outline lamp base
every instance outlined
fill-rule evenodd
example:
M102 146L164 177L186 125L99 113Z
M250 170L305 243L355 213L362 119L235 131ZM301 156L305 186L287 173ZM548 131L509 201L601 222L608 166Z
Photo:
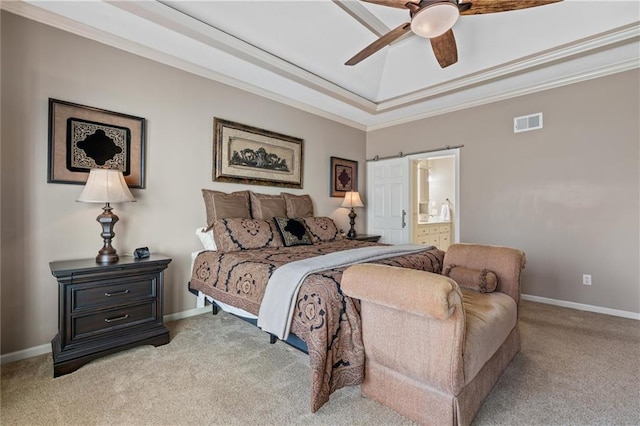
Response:
M98 216L96 220L99 222L102 227L103 246L96 257L96 263L101 264L112 264L117 262L119 258L117 254L116 249L111 246L111 241L115 236L113 229L115 225L119 220L118 216L111 212L112 208L107 202L103 208L103 213Z
M115 251L115 249L114 248L113 253L103 253L101 249L96 257L96 263L101 264L110 264L117 263L119 259L119 257Z
M354 227L355 223L355 219L357 215L352 207L350 212L348 216L350 219L350 229L347 234L347 238L351 239L356 238L357 234Z

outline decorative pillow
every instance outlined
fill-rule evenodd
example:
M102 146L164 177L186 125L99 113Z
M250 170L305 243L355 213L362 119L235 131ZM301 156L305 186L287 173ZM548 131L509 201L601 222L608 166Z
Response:
M284 217L274 217L273 219L282 237L285 246L309 245L313 244L310 236L304 223L301 219L288 218Z
M482 293L489 293L495 291L497 287L497 277L494 272L492 272L487 269L479 270L471 269L451 264L444 269L443 274L457 282L459 286L479 291Z
M286 208L285 201L282 195L275 195L259 194L249 191L251 208L251 214L253 219L270 220L275 217L286 217Z
M203 246L205 250L209 250L214 251L218 249L215 243L212 230L208 230L204 228L197 228L195 232L196 235L199 239Z
M282 192L281 196L282 195L285 201L286 207L286 216L290 218L297 218L312 217L314 214L313 204L310 195L296 195Z
M282 241L276 227L272 221L268 221L251 219L231 218L227 219L218 219L213 222L213 229L215 240L219 250L227 252L270 247L282 247Z
M308 217L302 219L310 233L313 242L321 242L332 241L343 238L342 237L334 221L328 217Z
M207 223L210 228L214 220L228 218L251 218L249 199L249 191L240 191L227 194L223 192L214 190L202 189L202 192L206 209Z

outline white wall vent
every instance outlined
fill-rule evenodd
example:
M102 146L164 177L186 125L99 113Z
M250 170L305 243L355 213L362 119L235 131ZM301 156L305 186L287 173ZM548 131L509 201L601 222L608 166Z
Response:
M514 118L514 133L540 129L543 127L543 113L538 113Z

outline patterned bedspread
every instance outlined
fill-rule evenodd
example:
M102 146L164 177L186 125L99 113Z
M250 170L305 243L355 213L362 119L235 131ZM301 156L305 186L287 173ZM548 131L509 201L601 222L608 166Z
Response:
M359 301L343 295L339 284L344 268L339 268L309 275L304 281L299 292L290 331L303 340L307 345L310 358L312 390L311 408L314 413L327 401L332 392L345 386L356 385L362 382L364 371L364 350L362 344ZM285 263L333 252L371 245L376 243L342 239L307 246L279 247L229 252L202 252L195 260L191 283L191 287L215 299L257 315L268 279L275 269ZM376 263L441 273L444 251L433 249L424 252L380 260Z

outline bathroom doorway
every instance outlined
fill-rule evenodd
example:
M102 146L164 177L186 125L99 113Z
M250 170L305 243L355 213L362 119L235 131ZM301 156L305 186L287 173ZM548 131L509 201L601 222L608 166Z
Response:
M411 214L410 241L413 243L433 245L445 251L453 243L459 241L459 149L414 155L410 157L411 180L410 185L410 209Z

